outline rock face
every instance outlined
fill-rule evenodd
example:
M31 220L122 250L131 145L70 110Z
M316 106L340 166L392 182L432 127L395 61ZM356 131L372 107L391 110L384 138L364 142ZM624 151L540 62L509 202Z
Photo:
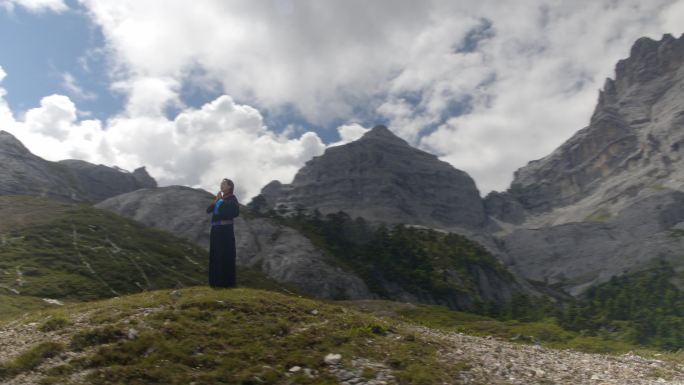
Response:
M580 130L548 156L531 162L514 172L514 179L508 191L490 194L484 199L487 212L503 229L496 233L509 264L528 278L558 283L576 295L591 284L599 283L624 272L638 270L657 258L665 258L684 268L684 247L676 229L684 228L684 58L684 35L678 38L665 34L659 42L645 37L635 41L628 58L619 61L615 68L615 80L608 78L599 94L598 103L588 125Z
M640 270L656 259L662 258L681 268L684 264L684 192L661 191L639 201L623 210L614 218L592 221L576 222L541 228L519 228L503 238L503 247L511 258L507 263L513 266L527 278L552 284L561 284L570 294L577 295L590 286L607 281L611 276Z
M235 221L237 264L258 269L277 281L292 284L313 297L331 299L372 299L379 298L378 294L371 292L365 282L353 272L341 269L328 254L314 246L311 241L296 230L276 223L271 219L251 216L248 210L243 207L241 214ZM167 187L141 189L114 197L99 203L94 206L109 210L138 221L146 225L156 227L197 243L205 248L209 248L209 217L204 211L213 200L213 195L203 190L182 186ZM483 301L507 302L517 293L535 293L530 285L518 278L508 279L495 271L484 267L476 267L471 273L474 279L476 293ZM439 298L427 291L408 292L396 282L383 280L380 284L392 300L444 305L456 309L468 309L473 307L473 295L455 295L449 299ZM454 276L454 282L462 282L460 277Z
M325 253L314 246L308 239L292 228L282 226L264 218L250 218L244 209L235 221L237 264L257 268L277 281L293 284L309 295L317 298L340 299L375 298L369 291L365 283L353 273L344 270L330 262ZM138 221L146 225L158 228L195 242L208 249L210 228L209 217L205 212L206 207L213 202L213 195L203 190L182 186L168 186L157 188L145 188L110 198L95 205L96 207L109 210Z
M620 60L615 69L616 79L606 79L604 89L600 91L597 105L588 126L583 128L545 158L532 161L514 173L514 179L507 192L534 215L575 204L577 208L588 206L576 214L585 214L600 202L605 202L618 209L625 207L647 188L658 186L679 190L684 189L684 170L676 166L682 162L684 135L684 76L684 36L677 39L666 33L659 42L643 36L634 43L629 58ZM555 223L583 220L576 215L559 217Z
M376 126L356 141L343 145L327 148L325 153L310 160L298 171L291 184L283 184L275 180L263 188L261 195L265 201L265 209L282 206L292 209L299 207L310 210L317 209L324 214L341 210L353 217L361 216L370 221L413 224L444 228L456 226L467 228L482 228L487 222L482 200L473 179L466 173L453 167L435 156L412 147L384 126Z
M17 138L5 131L0 131L0 163L2 167L0 171L0 195L38 195L64 201L77 201L96 202L115 195L145 187L155 187L156 183L142 167L131 173L101 165L96 165L80 160L66 160L55 162L45 160L31 153Z

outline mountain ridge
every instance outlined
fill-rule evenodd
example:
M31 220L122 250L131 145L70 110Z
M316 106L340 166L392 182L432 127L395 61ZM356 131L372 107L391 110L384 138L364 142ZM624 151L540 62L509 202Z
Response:
M385 125L377 125L355 141L326 149L325 153L309 160L297 173L290 184L273 181L263 187L260 197L263 201L262 210L275 209L282 206L289 210L303 208L310 211L317 210L324 214L342 210L353 217L361 216L368 220L389 223L403 223L439 227L483 228L490 224L485 215L481 197L473 179L466 173L439 159L434 155L410 146L407 142L394 135Z
M147 172L144 166L139 168L132 173L124 172L117 168L112 168L102 165L97 165L81 160L70 159L54 162L46 160L32 153L12 134L4 130L0 130L0 162L3 166L0 170L0 178L3 182L0 186L0 195L27 195L48 197L59 200L71 202L96 202L118 194L144 187L156 187L157 183Z

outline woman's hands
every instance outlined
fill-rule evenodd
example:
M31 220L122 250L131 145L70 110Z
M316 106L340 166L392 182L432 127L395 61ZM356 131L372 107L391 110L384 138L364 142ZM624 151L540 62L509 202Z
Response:
M216 196L215 198L215 202L222 198L222 193L223 192L219 191Z

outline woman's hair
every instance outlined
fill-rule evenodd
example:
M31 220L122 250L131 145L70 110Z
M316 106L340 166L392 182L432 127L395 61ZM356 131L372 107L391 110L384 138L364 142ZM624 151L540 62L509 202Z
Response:
M221 181L226 181L230 189L230 193L233 194L234 192L234 185L233 181L227 178L225 178Z

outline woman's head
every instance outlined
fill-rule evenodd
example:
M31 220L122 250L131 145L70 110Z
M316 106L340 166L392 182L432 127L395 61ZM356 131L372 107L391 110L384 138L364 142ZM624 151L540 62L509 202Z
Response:
M220 189L225 195L226 193L233 194L234 188L234 184L231 179L225 178L221 181Z

